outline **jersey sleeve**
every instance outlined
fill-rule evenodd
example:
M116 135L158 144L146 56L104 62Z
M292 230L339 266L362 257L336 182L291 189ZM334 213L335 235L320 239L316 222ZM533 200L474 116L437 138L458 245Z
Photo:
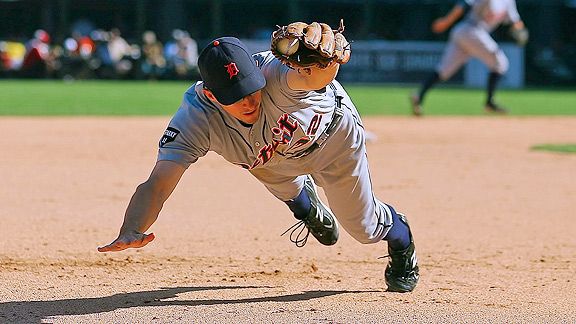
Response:
M509 23L515 23L519 21L520 20L520 16L517 9L516 3L514 0L510 0L508 5L507 12L507 19Z
M287 79L287 75L290 68L282 63L269 51L255 54L255 58L265 77L267 85L266 89L275 100L274 104L283 111L290 112L301 108L300 99L304 98L308 95L310 91L297 90L293 90L288 86Z
M460 6L466 10L467 10L474 5L475 0L458 0L456 3L456 5Z
M180 107L169 123L159 142L158 161L167 160L175 162L187 167L198 160L202 156L206 155L210 147L209 124L207 115L198 103L193 89L192 93L187 92Z

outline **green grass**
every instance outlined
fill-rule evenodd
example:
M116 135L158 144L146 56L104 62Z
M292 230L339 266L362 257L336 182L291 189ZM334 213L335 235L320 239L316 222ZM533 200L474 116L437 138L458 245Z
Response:
M179 106L184 92L193 82L108 81L76 81L72 82L33 80L0 80L0 115L40 116L45 115L171 115ZM576 89L563 90L548 89L502 90L497 93L497 100L509 108L512 115L576 115ZM382 85L345 85L361 113L365 115L408 115L410 111L408 96L417 87ZM425 115L483 115L484 89L474 89L455 88L441 85L431 91L426 99L424 109Z
M549 151L554 152L565 153L576 154L576 144L542 144L540 145L536 145L531 148L534 150Z
M526 89L520 90L500 89L496 95L496 101L502 104L509 109L511 115L576 115L576 89L567 90L563 89ZM409 95L418 87L366 86L352 86L347 88L356 105L364 115L406 115L410 112ZM484 89L470 89L447 87L440 86L431 90L428 94L423 106L425 115L485 115L484 109L485 93Z
M0 81L0 115L163 115L172 114L179 107L185 91L192 83L178 82L147 82L115 81L76 81L72 82L58 81L11 81Z

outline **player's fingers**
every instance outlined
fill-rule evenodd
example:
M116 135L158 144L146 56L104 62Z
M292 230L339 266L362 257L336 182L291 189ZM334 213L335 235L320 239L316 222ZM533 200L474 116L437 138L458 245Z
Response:
M146 245L155 239L155 235L152 233L148 234L144 234L144 236L141 241L141 246L139 247L142 247Z
M304 31L304 35L302 40L306 47L316 50L317 49L322 37L322 28L319 23L315 22L309 24Z
M336 33L334 36L335 39L334 44L334 56L337 62L341 64L344 64L348 62L350 58L351 52L350 44L348 42L344 36L340 33Z
M151 234L139 234L137 239L135 239L129 242L127 242L125 246L122 246L122 249L131 248L139 248L143 247L152 241L155 237L153 233L149 233Z
M332 58L334 54L335 44L335 36L333 31L331 27L324 23L320 23L321 31L321 39L319 44L318 49L321 55L328 58Z
M290 23L286 28L286 34L292 36L296 37L300 37L304 35L304 31L308 24L303 22L293 22L295 23Z
M439 18L440 19L435 20L432 25L432 31L435 33L440 33L444 32L447 28L447 24L443 19Z
M101 252L111 252L120 251L125 249L128 247L123 242L117 241L115 241L110 244L102 247L98 247L98 251Z
M98 247L98 252L115 252L124 250L130 248L138 248L142 247L146 245L155 239L155 235L152 233L148 234L141 234L140 238L129 241L127 241L120 239L116 240L110 244L103 247Z

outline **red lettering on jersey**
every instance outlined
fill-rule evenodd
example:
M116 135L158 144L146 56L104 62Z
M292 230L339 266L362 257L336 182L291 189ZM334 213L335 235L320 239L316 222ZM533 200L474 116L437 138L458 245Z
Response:
M274 138L273 141L276 147L281 144L287 144L291 141L292 137L292 133L287 132L283 132L280 128L276 127L275 127L271 129L273 133L274 134L278 136L280 138Z
M310 123L310 125L306 133L308 135L314 135L317 131L319 127L321 124L322 116L324 115L319 114L315 114Z
M267 163L272 157L273 156L275 147L274 148L273 144L268 144L261 149L260 149L258 157L262 163L263 164Z
M231 62L230 64L223 66L226 68L227 72L229 75L230 79L234 76L238 74L239 72L239 70L234 62Z
M305 137L300 138L299 140L295 142L291 149L293 149L297 148L306 144L311 140L310 138L305 136Z
M297 130L298 126L298 122L296 121L292 123L291 123L289 119L289 115L285 113L279 118L277 122L280 128L287 131L292 135Z
M274 137L271 144L266 145L260 149L257 158L249 169L252 169L261 164L267 163L273 156L277 148L281 145L286 145L291 143L294 136L295 131L298 129L299 125L298 121L291 122L289 115L285 113L279 118L277 122L278 126L270 128L272 133L273 133ZM300 145L307 143L310 140L306 137L304 137L298 141L304 141Z
M251 169L252 169L259 165L260 164L260 160L258 159L256 159L250 168Z

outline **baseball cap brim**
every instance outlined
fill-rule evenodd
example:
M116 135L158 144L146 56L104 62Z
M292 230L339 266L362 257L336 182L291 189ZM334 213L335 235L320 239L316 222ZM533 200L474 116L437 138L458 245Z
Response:
M218 101L222 104L226 105L230 105L259 90L265 87L266 83L266 80L262 72L256 67L253 72L248 76L238 82L231 87L218 89L219 88L212 88L210 89Z

